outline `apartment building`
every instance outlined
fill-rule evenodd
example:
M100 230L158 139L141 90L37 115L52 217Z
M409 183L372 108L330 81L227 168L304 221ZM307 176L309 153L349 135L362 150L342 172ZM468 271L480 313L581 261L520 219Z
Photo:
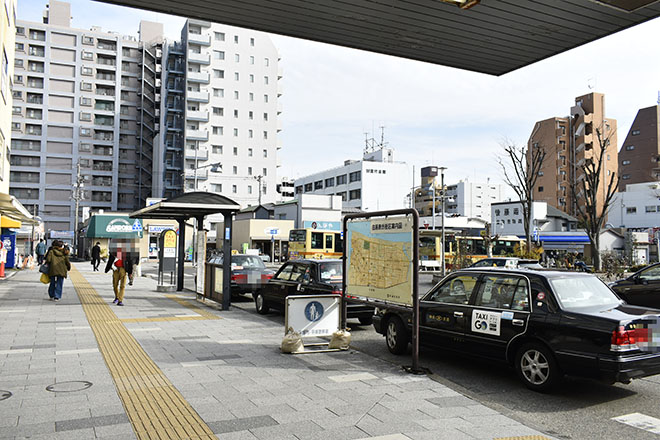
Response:
M629 185L660 180L660 105L639 109L619 152L619 167L621 174L620 190L624 190Z
M93 210L130 211L140 208L151 194L151 166L156 113L160 106L156 89L159 43L147 45L131 36L123 36L93 27L89 30L70 28L70 4L51 0L44 14L44 23L18 21L16 29L16 50L13 95L12 120L11 193L25 205L33 208L44 219L46 231L54 231L51 236L68 237L73 229L76 195L82 200L80 204ZM140 25L149 28L149 37L160 25L145 23Z
M279 54L267 35L254 31L189 19L182 30L182 48L185 53L185 78L173 77L185 86L183 93L174 92L173 96L185 102L183 114L168 115L166 123L168 134L172 127L184 141L184 165L185 191L202 190L221 193L244 206L276 202L278 133L281 129L278 119L281 109L277 102L283 91L279 82L283 74L278 66Z
M660 183L657 181L650 181L641 183L627 184L622 191L616 193L612 200L608 221L613 227L632 228L657 228L660 224Z
M394 161L394 150L390 148L379 148L373 151L365 151L362 160L348 160L341 166L296 179L294 185L294 189L296 197L302 194L321 194L341 196L343 204L342 209L355 209L363 211L391 210L405 208L407 204L406 200L409 194L410 173L406 163Z
M575 98L575 104L570 110L570 116L550 118L536 123L528 142L528 154L542 147L546 154L534 191L534 200L543 202L571 215L576 215L578 201L571 192L571 187L575 188L579 195L581 190L580 183L584 177L580 167L587 161L596 159L600 152L597 131L603 140L609 140L601 172L601 182L607 182L612 173L618 173L617 120L605 116L605 95L598 93L590 93ZM598 189L598 197L601 208L604 202L606 183Z
M11 91L14 66L15 29L16 25L16 0L3 0L3 11L0 11L0 118L0 194L7 194L9 191L9 178L10 174L9 165L11 138L12 104L12 98Z

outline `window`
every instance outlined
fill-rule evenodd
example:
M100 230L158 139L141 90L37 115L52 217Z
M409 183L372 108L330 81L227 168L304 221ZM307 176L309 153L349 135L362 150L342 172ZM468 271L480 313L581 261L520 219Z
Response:
M253 138L253 131L254 130L250 129L248 131L248 138Z
M81 122L82 121L91 121L91 113L87 112L81 112L79 116Z
M538 192L542 192L544 191L544 187L543 186L539 186L538 188Z
M19 122L12 122L12 131L21 131L21 123Z
M25 35L25 31L24 27L18 27L17 25L16 30L16 34L19 35Z
M91 52L83 50L81 56L82 59L85 60L93 60L94 54Z
M336 177L336 184L339 185L346 184L347 182L347 176L345 173L344 175L340 175Z
M330 178L325 179L325 187L333 187L335 183L335 181L334 177Z
M235 77L235 81L239 81L240 77L240 76L239 72L235 72L234 77Z
M268 139L268 133L267 131L263 131L263 139Z
M629 214L636 214L637 210L636 211L636 207L626 207L626 213Z
M213 69L214 78L218 78L223 79L224 77L224 70ZM215 90L223 90L221 89L214 89L214 94L215 92ZM221 96L225 96L223 92ZM213 95L216 96L215 94Z
M623 160L622 163L622 165L628 165L632 162L629 160Z
M81 97L80 100L80 105L83 106L91 106L92 104L92 98L86 97ZM102 110L103 110L103 108L99 108ZM97 105L98 107L98 104Z
M510 214L510 210L509 208L505 208L504 211L504 215L507 216Z
M269 84L269 78L268 76L264 76L264 84L267 85Z
M235 62L238 63L240 62L240 56L239 54L235 54Z
M250 38L250 46L254 47L255 45L255 40L254 38Z
M217 60L223 60L225 59L225 55L224 51L218 51L214 50L213 53L213 58Z
M22 115L22 108L19 106L13 106L12 109L12 114L15 115Z
M313 185L312 183L308 183L304 185L304 188L305 192L311 192L313 189Z
M80 90L83 91L91 91L92 89L92 84L90 83L85 82L81 82L80 86Z
M213 107L213 115L218 116L224 116L224 109L222 108L217 107Z
M248 175L251 176L252 174L252 167L248 167Z
M267 168L263 168L262 170L262 174L263 176L267 176Z
M268 103L269 101L268 95L266 94L264 94L264 103Z
M250 83L254 83L254 76L255 75L251 74L250 73L249 78Z
M239 91L234 91L234 99L237 100L239 99Z
M88 36L83 36L82 43L86 45L94 45L94 37Z
M499 216L500 215L500 211L499 209L495 209L494 214L495 212L495 216Z
M238 147L233 147L233 154L234 156L238 156Z
M234 38L234 43L237 44L239 43L239 36L235 35Z
M223 146L217 145L212 145L212 153L217 154L222 154L223 152Z
M631 151L635 149L635 146L633 145L629 145L624 148L628 151Z
M249 95L249 101L252 102L254 101L254 93L250 92Z
M269 58L264 58L264 66L269 67Z
M250 56L250 64L253 65L254 65L255 58L253 57L255 56Z
M356 182L361 180L361 171L357 171L349 174L349 182Z
M232 185L232 193L235 193L233 194L237 193L237 185Z
M515 215L519 215L519 208L513 208L513 214Z
M640 130L632 130L631 134L632 136L636 136L640 134Z
M221 32L214 32L214 39L217 41L225 41L225 34Z
M647 213L651 213L656 212L656 206L654 205L652 206L646 206L645 208L645 212Z
M361 198L361 190L359 189L355 189L357 190L351 190L349 193L349 200L356 200Z
M252 157L253 155L253 150L252 148L248 148L248 157Z
M81 126L80 131L80 136L84 136L87 137L91 136L91 129L89 128L82 128Z
M340 192L335 194L336 196L340 196L343 202L347 201L347 193L345 192Z
M214 88L213 91L213 96L216 97L224 97L224 89L220 89Z
M629 180L631 177L631 175L629 174L623 174L622 176L622 180Z
M267 149L263 149L263 157L266 158L268 157L268 153Z
M318 181L314 182L314 190L324 189L323 188L323 181L319 180L321 181Z
M212 133L215 135L223 135L223 127L214 126L213 128L212 126Z
M484 277L480 286L475 305L485 307L520 310L529 310L529 299L527 282L521 278L498 275L490 275Z
M234 128L233 131L233 133L234 137L238 137L239 135L239 130L238 128Z
M234 118L238 118L239 116L239 110L235 109L233 113L234 114Z
M13 82L15 84L23 84L23 76L21 75L14 75Z
M237 175L238 174L238 170L237 166L233 166L232 169L232 173L233 175Z
M247 189L248 193L248 194L252 194L252 185L248 185Z
M89 76L93 75L93 68L84 66L82 66L81 69L81 74L84 75Z
M263 119L264 121L268 121L268 113L263 113Z
M249 111L248 116L250 120L253 120L253 111Z

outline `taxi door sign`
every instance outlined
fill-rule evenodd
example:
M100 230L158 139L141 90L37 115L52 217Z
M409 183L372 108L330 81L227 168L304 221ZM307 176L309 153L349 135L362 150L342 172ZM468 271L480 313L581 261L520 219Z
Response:
M500 334L501 313L477 310L473 310L472 315L471 328L472 332L480 333L499 336Z

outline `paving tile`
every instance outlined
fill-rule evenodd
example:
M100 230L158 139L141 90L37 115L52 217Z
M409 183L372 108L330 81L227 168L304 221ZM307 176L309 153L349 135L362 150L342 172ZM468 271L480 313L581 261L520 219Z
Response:
M250 417L239 419L229 420L209 423L209 426L215 434L221 434L230 432L246 430L267 426L273 426L278 425L278 422L269 416L256 416L254 417Z
M81 429L86 428L91 428L99 426L114 425L128 422L128 417L123 413L117 414L93 417L86 418L72 419L59 421L55 423L56 430L57 432Z

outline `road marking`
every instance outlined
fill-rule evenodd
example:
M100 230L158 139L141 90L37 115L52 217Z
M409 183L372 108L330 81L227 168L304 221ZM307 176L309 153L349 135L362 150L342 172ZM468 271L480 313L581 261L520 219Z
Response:
M10 309L8 310L0 310L0 313L22 313L27 311L24 309Z
M21 354L32 353L33 351L33 349L17 349L13 350L0 350L0 355L3 354Z
M412 440L408 436L401 434L390 434L392 435L387 435L375 437L371 437L359 439L360 440Z
M65 355L78 354L97 353L99 352L98 348L90 348L88 349L84 349L64 350L56 351L55 354L58 355Z
M131 329L133 328L128 328L129 331L134 332L148 332L159 331L163 330L159 327L152 327L150 328L139 328Z
M78 330L87 329L91 330L91 327L89 326L67 326L65 327L57 327L54 329L59 330Z
M215 365L227 365L227 363L223 360L209 360L209 361L187 362L181 362L180 365L184 368L203 367Z
M656 434L660 434L660 419L643 414L639 413L632 413L629 414L612 418L612 420L640 429Z
M80 299L84 311L96 338L98 346L114 382L119 396L138 440L175 438L198 439L209 439L216 438L212 431L144 350L123 323L117 317L112 309L78 270L74 266L70 272L70 278Z
M358 373L354 374L335 376L330 376L329 379L339 383L344 382L349 382L365 380L369 380L378 379L378 377L373 375L369 373Z

